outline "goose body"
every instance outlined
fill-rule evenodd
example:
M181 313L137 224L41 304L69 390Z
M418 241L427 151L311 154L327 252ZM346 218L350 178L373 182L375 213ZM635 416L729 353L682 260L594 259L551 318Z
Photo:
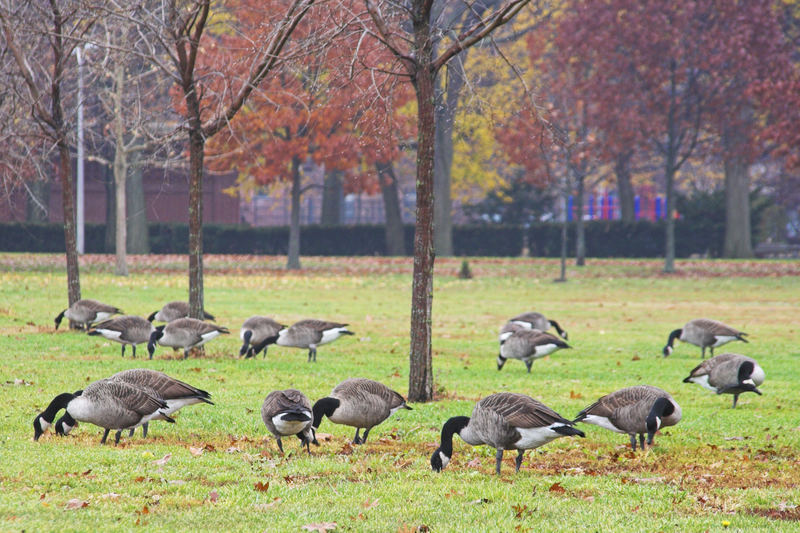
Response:
M305 445L310 454L310 443L318 444L311 429L313 418L312 407L308 398L301 391L294 389L288 389L269 392L262 405L261 412L262 419L269 432L276 438L279 449L283 453L281 437L295 435L301 440L301 446Z
M106 429L100 444L104 444L110 431L116 430L115 444L118 444L122 430L135 428L154 418L174 422L166 413L167 404L155 395L145 389L125 382L109 379L103 379L92 383L83 390L75 393L63 393L54 398L46 410L38 415L34 420L34 440L38 440L41 435L53 422L55 416L61 409L65 409L64 424L71 428L79 422L87 422Z
M715 348L736 340L748 343L744 337L748 334L741 332L716 320L701 318L688 321L683 328L674 330L670 333L667 343L663 349L664 358L672 353L674 341L676 339L693 344L701 348L701 357L705 359L705 350L709 347L713 358Z
M166 346L184 349L184 359L188 358L189 350L201 346L220 335L230 333L227 328L192 318L180 318L161 326L156 327L152 334L148 343L148 349L151 360L154 352L156 343Z
M725 353L716 356L704 361L690 372L689 376L684 379L684 383L696 383L717 394L733 394L733 408L735 408L740 394L744 392L754 392L761 395L761 391L757 387L762 384L765 378L765 373L758 363L753 359L739 354Z
M243 323L240 334L243 343L239 356L247 354L247 358L255 357L261 350L266 358L268 345L273 344L278 340L278 332L287 327L266 316L254 316L249 318Z
M347 425L356 428L353 444L362 444L366 442L368 434L371 429L385 420L399 409L410 409L402 395L378 382L363 378L350 378L337 385L329 396L318 400L313 407L313 420L312 427L315 434L318 429L323 416L327 416L333 423ZM359 430L364 429L363 436L359 437Z
M556 330L560 337L567 341L568 335L555 320L549 320L542 313L536 312L525 312L510 319L509 322L519 325L528 329L537 329L544 332L552 327Z
M297 322L290 327L279 330L276 344L281 346L301 348L306 348L309 350L308 355L308 361L316 361L316 350L318 346L332 342L343 335L353 335L353 333L345 328L348 324L325 321L313 319L306 319Z
M170 322L177 319L188 317L190 308L188 302L182 301L173 301L164 305L161 309L150 314L147 321L153 322L154 320L162 322ZM204 310L204 319L209 320L215 320L215 317Z
M68 320L83 325L83 328L88 330L92 323L101 322L108 319L115 314L121 314L122 312L119 308L105 304L95 300L89 299L81 299L74 303L55 317L54 321L56 331L65 316Z
M132 345L133 357L136 358L136 345L148 342L155 328L150 322L139 316L125 315L96 324L92 330L88 332L88 335L100 335L107 339L121 344L121 353L124 358L125 349L126 345Z
M501 342L499 354L497 360L497 367L500 371L508 359L516 359L524 362L529 374L534 360L545 356L559 349L571 348L567 343L555 336L535 329L518 329Z
M647 444L652 445L654 435L660 428L675 425L680 421L682 414L681 408L669 393L657 387L646 385L641 385L621 389L604 396L580 412L574 421L597 425L614 432L629 434L632 449L636 450L636 435L639 434L640 449L644 449L645 433L648 437Z
M573 426L573 422L569 421L542 403L524 394L503 392L490 395L475 404L471 417L462 416L452 417L443 425L441 433L441 445L431 456L431 466L434 471L440 471L446 467L452 457L453 451L452 443L453 435L458 434L468 445L487 445L496 449L496 472L499 476L504 450L518 450L516 461L516 471L519 471L525 450L536 448L560 437L574 435L585 437L584 433Z

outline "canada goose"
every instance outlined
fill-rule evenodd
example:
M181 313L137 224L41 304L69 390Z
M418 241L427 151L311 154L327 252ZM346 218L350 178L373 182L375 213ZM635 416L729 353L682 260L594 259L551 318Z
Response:
M155 320L163 322L169 322L181 318L185 318L189 316L189 303L184 301L173 301L166 304L159 310L152 313L148 316L148 321L152 322ZM215 320L215 317L204 310L204 318L207 320Z
M46 410L36 416L33 422L35 432L33 440L37 440L52 423L59 410L66 409L64 423L71 428L78 422L87 422L106 429L100 444L105 443L111 429L117 430L114 444L118 444L122 430L135 428L152 419L159 419L174 422L165 412L168 406L164 401L147 392L142 388L120 381L108 379L103 379L92 383L83 390L75 393L62 393L52 400Z
M125 315L96 324L93 329L88 332L88 335L93 336L100 335L107 339L120 343L122 357L124 357L126 345L132 345L134 359L136 355L136 345L148 342L151 335L155 328L150 322L139 316Z
M105 320L116 314L121 314L122 312L119 308L112 306L90 299L81 299L74 303L54 318L56 331L64 317L71 321L79 324L83 324L84 329L88 330L92 323L100 322Z
M161 326L156 327L150 337L148 344L148 349L151 360L155 349L156 342L164 346L169 346L175 348L182 348L184 352L184 359L188 358L189 350L202 345L221 334L228 334L229 330L224 327L191 318L180 318Z
M242 326L240 334L243 344L240 350L240 356L247 354L247 358L253 357L263 350L265 358L267 354L267 348L269 344L274 344L278 338L278 332L288 327L280 324L271 318L264 316L254 316L247 319Z
M724 353L704 361L690 372L690 375L682 381L686 383L696 383L717 394L733 394L733 403L732 408L736 407L738 397L741 393L750 391L762 395L761 391L757 387L762 384L765 378L765 373L756 361L746 356L730 353Z
M641 385L621 389L604 396L580 412L574 421L597 425L616 432L630 435L631 448L636 451L636 434L639 434L640 448L644 450L645 432L648 436L647 444L652 445L654 435L660 428L675 425L680 421L682 414L679 404L666 391L653 386Z
M514 332L501 343L500 350L497 360L497 369L501 370L507 359L518 359L524 362L529 374L534 360L545 356L559 349L572 347L553 335L534 329L522 329Z
M312 427L314 434L318 431L323 415L328 417L334 423L356 427L356 431L353 444L365 444L371 428L381 423L399 409L413 409L406 404L404 397L379 382L363 378L351 378L342 382L334 388L330 396L318 400L313 407L313 420ZM359 432L361 428L365 429L363 436L359 437Z
M552 326L564 340L568 340L568 335L566 331L562 329L556 321L547 319L543 314L536 312L528 312L515 316L508 321L510 322L518 324L529 329L537 329L541 331L546 331Z
M281 440L282 436L296 435L301 440L301 448L304 444L310 454L310 443L318 444L311 428L312 422L312 407L308 398L301 391L294 389L287 389L270 392L262 403L261 413L262 419L267 429L276 439L280 452L284 453Z
M443 470L450 461L453 453L453 435L457 434L468 444L473 446L486 444L496 449L496 474L500 474L503 451L517 449L516 471L519 471L525 450L537 448L559 437L576 435L585 438L584 433L573 426L573 422L569 421L542 403L524 394L503 392L493 394L481 400L475 405L471 417L461 416L451 417L443 426L441 432L441 445L433 454L430 461L432 469L437 472Z
M714 348L725 344L732 341L737 340L747 343L748 341L743 337L748 334L739 331L715 320L702 318L692 320L686 323L683 329L676 329L670 333L667 343L663 349L663 354L665 358L672 353L674 340L676 339L696 345L702 348L701 356L704 360L706 347L710 347L712 358L714 355Z
M509 337L514 333L518 331L525 330L531 330L539 332L543 332L541 330L534 328L530 328L526 327L514 322L508 321L501 329L499 335L499 341L501 344Z
M161 372L149 369L137 368L122 371L110 376L109 380L121 381L143 389L150 394L166 403L167 408L160 410L166 415L171 415L186 406L201 403L214 404L210 399L210 393L192 386ZM64 416L56 422L56 431L60 434L69 434L73 427L66 424ZM148 427L148 422L142 423L143 437L147 437ZM134 430L131 428L129 436L133 435Z
M353 332L346 329L347 324L324 321L312 319L306 319L297 322L290 327L282 329L278 333L277 345L289 347L305 348L309 348L308 362L316 361L316 352L317 346L329 343L337 339L342 335L353 335Z

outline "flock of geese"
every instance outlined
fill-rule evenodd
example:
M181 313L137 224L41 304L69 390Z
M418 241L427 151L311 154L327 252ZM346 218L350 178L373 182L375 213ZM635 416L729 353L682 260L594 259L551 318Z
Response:
M457 434L467 445L489 445L496 449L496 471L499 475L504 451L517 449L516 470L520 468L525 450L533 449L564 436L586 437L575 425L580 421L630 436L631 449L650 447L657 431L681 421L681 407L669 393L652 385L635 385L607 394L581 411L573 420L566 419L543 403L522 393L503 392L492 394L477 402L470 416L450 417L441 428L441 443L429 459L433 471L442 471L453 456L453 436ZM149 420L175 421L170 415L187 405L212 402L209 393L157 371L133 368L94 382L82 390L59 394L33 421L35 441L53 424L56 416L63 408L66 412L55 424L55 433L66 436L79 422L91 423L105 429L101 444L114 429L117 444L123 431L141 427L146 438ZM296 388L269 392L261 408L262 420L283 453L282 437L296 436L309 453L324 416L334 423L356 428L353 444L365 444L370 430L401 409L411 409L402 395L379 382L363 378L349 378L337 385L330 394L313 403ZM213 323L187 318L190 309L186 302L170 302L146 319L130 315L110 318L122 310L93 300L80 300L55 317L56 329L64 317L83 326L90 335L99 335L121 344L123 357L126 345L132 345L134 358L136 345L147 342L151 359L157 344L184 350L184 354L229 330ZM666 357L672 353L675 339L701 347L702 362L682 381L696 383L717 394L733 394L733 409L743 392L761 393L758 387L764 382L765 372L753 358L731 353L714 356L713 349L735 340L745 342L747 334L711 319L696 319L671 332L662 353ZM255 316L244 321L240 335L243 342L239 356L253 357L271 344L308 349L308 362L316 361L316 348L351 333L345 324L316 320L303 320L287 328L269 317ZM540 313L530 312L511 318L500 331L497 367L499 371L509 359L522 360L530 374L533 361L561 349L569 348L567 332ZM705 361L705 348L710 348L712 357ZM165 325L154 327L152 321L166 321ZM546 332L553 327L559 336Z

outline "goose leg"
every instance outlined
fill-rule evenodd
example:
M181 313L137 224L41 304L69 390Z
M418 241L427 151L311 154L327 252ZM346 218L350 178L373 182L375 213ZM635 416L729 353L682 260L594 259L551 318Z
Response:
M361 444L361 440L359 436L359 434L360 428L356 428L355 436L354 437L353 444Z
M309 347L308 358L307 362L311 362L312 360L312 356L313 350L310 348Z
M636 450L636 436L635 434L631 434L630 436L630 440L633 452L634 451Z
M115 435L115 446L117 446L119 442L121 436L122 430L118 430Z
M267 355L267 345L265 345L262 351L263 353L263 359L266 359ZM254 355L255 357L255 354Z
M310 440L306 439L302 433L295 434L301 442L301 450L304 445L307 449L308 454L310 455Z
M125 345L124 342L121 346L121 354L122 358L124 358L125 350Z
M133 356L131 357L135 358L136 356L136 344L133 344L132 347Z
M277 442L279 449L283 455L284 453L285 455L284 449L283 451L282 441L280 437L277 437Z
M145 422L142 427L142 437L145 438L147 437L149 422Z
M496 474L500 476L501 468L501 464L503 456L503 451L502 449L498 449L496 455Z
M107 438L110 432L110 429L105 429L105 431L101 440L100 444L105 444Z
M135 428L131 428L129 431L129 438L134 436Z
M711 345L710 350L711 357L714 357L714 347L712 346Z
M184 360L188 359L189 355L189 348L185 348L184 351Z
M524 450L519 450L518 455L515 462L516 466L516 472L519 472L523 459Z
M736 408L737 403L739 394L734 394L733 397L733 403L732 408Z
M644 434L640 434L639 437L640 449L643 450L645 449L645 436Z
M365 444L366 443L368 434L371 428L367 428L363 434L361 438L361 444Z
M533 360L526 360L525 363L527 369L527 373L531 373L531 369L533 362Z

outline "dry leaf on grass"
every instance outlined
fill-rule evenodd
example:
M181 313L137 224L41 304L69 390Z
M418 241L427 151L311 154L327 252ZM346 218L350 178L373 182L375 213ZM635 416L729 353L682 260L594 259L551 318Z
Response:
M165 465L171 458L172 454L167 454L160 459L151 462L153 463L153 464L161 466Z
M301 527L304 530L311 531L315 531L319 533L325 533L336 529L338 523L332 522L323 522L317 523L307 524Z
M269 482L264 483L259 481L254 484L254 486L255 490L264 492L268 490L269 486Z
M65 509L72 510L84 508L89 506L89 502L75 498L70 500L65 504Z
M190 446L189 448L190 454L196 457L202 456L201 455L205 452L204 448L200 447L194 447Z

